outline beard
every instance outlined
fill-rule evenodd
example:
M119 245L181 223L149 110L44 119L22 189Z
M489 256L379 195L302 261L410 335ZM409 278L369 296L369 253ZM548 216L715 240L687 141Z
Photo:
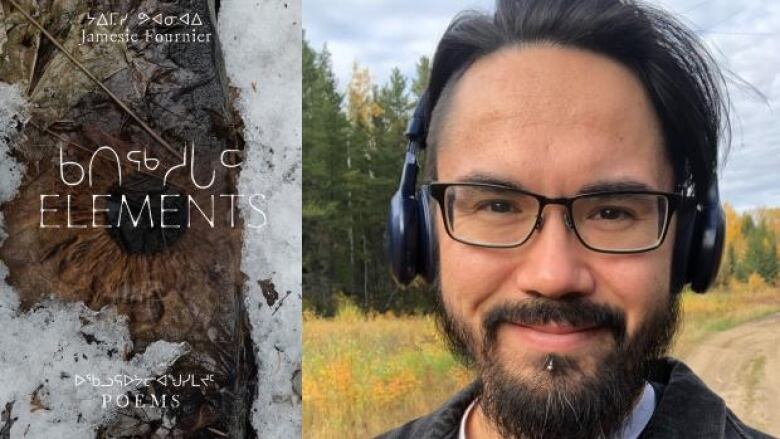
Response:
M511 304L500 304L487 311L481 322L481 335L477 335L447 311L439 288L437 320L453 353L467 366L476 369L480 405L484 414L503 438L608 438L618 432L631 412L655 363L665 354L671 343L679 321L679 294L670 294L666 300L649 311L633 336L627 336L625 315L621 310L592 302L580 296L566 296L560 300L538 297ZM555 323L579 327L595 326L608 330L615 344L596 347L584 355L573 356L553 353L548 355L528 354L523 357L525 363L513 367L500 360L501 352L498 334L500 328L506 324L539 325Z

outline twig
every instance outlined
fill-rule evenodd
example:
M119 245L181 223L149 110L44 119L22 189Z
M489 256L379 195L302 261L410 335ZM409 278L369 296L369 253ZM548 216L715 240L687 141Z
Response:
M286 298L292 294L292 293L293 292L288 290L286 294L277 304L271 315L274 316L281 307Z
M153 138L176 157L182 160L182 156L169 144L139 117L98 79L80 62L63 47L48 31L13 0L8 0L25 18L42 32L55 46L59 50L86 75L94 82L119 106L131 117Z
M211 432L222 437L227 437L229 436L225 433L221 431L211 427L207 427L206 429Z
M35 43L35 50L30 71L30 75L28 81L28 86L26 92L28 95L32 92L33 84L35 73L36 68L40 54L41 39L40 34L38 34Z

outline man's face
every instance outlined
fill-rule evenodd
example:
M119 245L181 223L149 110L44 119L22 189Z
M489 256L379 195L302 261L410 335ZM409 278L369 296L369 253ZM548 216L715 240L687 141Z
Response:
M554 395L589 405L588 398L609 379L630 381L623 393L633 399L641 389L640 363L647 359L641 355L665 349L674 319L669 292L671 261L674 237L674 220L663 244L653 251L635 254L605 254L586 249L564 222L565 207L551 204L543 209L543 224L523 246L510 249L481 248L450 240L440 219L436 220L440 254L440 293L447 319L475 361L483 383L483 400L500 398L499 386L509 395L520 391L542 402ZM538 44L522 48L507 48L483 58L470 67L458 82L450 108L442 122L437 149L437 180L445 182L501 181L549 197L572 197L596 185L623 184L642 185L652 190L672 192L673 171L665 155L660 126L652 106L638 79L625 67L605 57L585 51ZM524 325L522 308L549 316L547 324ZM589 323L572 326L573 315L581 311ZM619 401L611 387L599 395ZM602 430L616 426L596 425ZM614 415L622 420L623 411Z

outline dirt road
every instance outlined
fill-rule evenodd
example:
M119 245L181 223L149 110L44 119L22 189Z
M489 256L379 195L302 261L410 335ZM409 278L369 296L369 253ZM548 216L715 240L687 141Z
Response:
M710 335L684 355L685 362L706 382L708 386L721 396L738 416L748 424L773 435L780 437L780 312L753 322L746 323L726 331Z

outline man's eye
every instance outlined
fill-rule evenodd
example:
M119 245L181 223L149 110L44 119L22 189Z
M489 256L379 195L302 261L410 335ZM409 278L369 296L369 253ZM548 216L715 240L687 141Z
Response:
M505 200L488 200L478 203L475 210L480 211L492 213L506 213L519 212L520 210L512 202Z
M634 215L629 211L625 209L616 207L604 207L596 210L589 217L589 219L614 221L621 220L626 220L633 219Z

